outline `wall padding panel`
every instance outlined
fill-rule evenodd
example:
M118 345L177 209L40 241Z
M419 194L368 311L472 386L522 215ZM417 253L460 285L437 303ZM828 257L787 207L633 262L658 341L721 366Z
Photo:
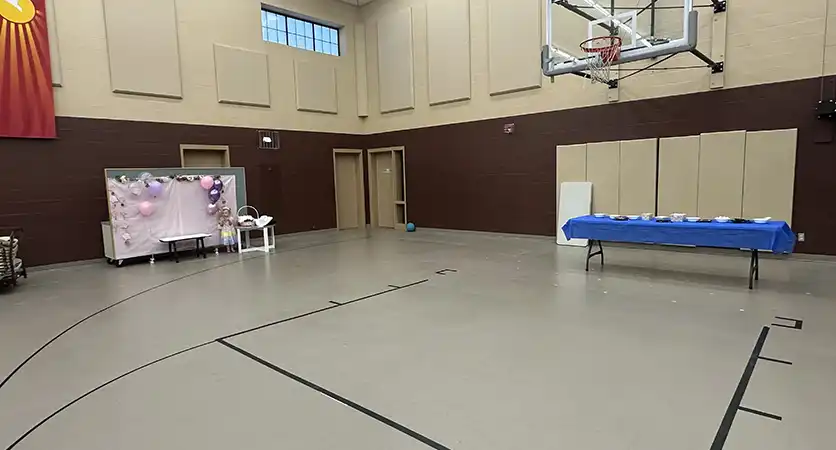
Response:
M698 209L699 166L700 160L700 136L686 136L682 137L663 138L659 140L658 215L669 215L673 213L684 213L690 216L697 215Z
M355 59L356 81L357 109L357 113L358 117L368 117L369 113L369 101L368 82L367 59L366 52L367 47L366 34L366 26L362 23L357 23L354 28L355 44Z
M295 61L296 92L297 110L334 114L338 114L337 76L335 67L313 54L314 59L310 61Z
M270 107L269 72L267 54L228 46L215 44L214 51L218 101L222 103Z
M556 198L558 202L557 207L559 211L560 187L561 183L566 182L582 182L586 181L587 148L587 144L574 144L576 145L557 146L557 183Z
M379 88L380 109L382 113L387 113L412 109L415 107L414 90L414 68L413 45L412 8L405 8L381 19L377 24Z
M620 145L619 186L619 214L630 215L638 215L646 212L655 213L656 207L657 151L657 139L648 139L625 141L621 141Z
M489 73L490 95L497 95L542 87L542 75L540 65L531 61L540 61L541 37L541 2L537 0L489 0Z
M587 143L587 162L586 166L587 180L593 183L593 213L617 214L619 210L620 142L615 142Z
M103 0L110 67L111 83L113 92L173 98L182 98L182 88L175 0L145 0L141 1Z
M709 218L719 216L738 217L742 216L742 206L746 132L742 131L702 134L700 140L699 176L698 201L698 216Z
M427 30L429 99L430 105L435 105L470 99L471 95L470 18L470 0L427 0Z
M746 138L743 202L743 216L748 218L771 217L776 220L782 220L791 224L792 215L797 139L797 129L748 132Z

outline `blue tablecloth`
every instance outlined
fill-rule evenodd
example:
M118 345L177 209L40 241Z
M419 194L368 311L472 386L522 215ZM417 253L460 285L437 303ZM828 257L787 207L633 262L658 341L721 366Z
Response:
M679 223L635 220L619 221L608 218L597 218L593 216L581 216L570 220L561 228L568 239L587 239L603 241L658 244L689 245L703 247L768 250L777 253L792 253L796 237L785 221L771 221L766 224L747 223L743 224L710 222L702 223L683 222Z

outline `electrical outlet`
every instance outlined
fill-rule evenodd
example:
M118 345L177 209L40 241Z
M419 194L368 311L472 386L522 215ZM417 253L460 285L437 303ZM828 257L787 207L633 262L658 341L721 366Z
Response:
M797 234L797 238L798 242L805 242L805 233L801 232Z

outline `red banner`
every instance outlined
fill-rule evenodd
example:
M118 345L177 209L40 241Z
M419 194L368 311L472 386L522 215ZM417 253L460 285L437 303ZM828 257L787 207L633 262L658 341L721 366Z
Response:
M50 61L45 0L0 0L0 137L41 138L56 138L55 116Z

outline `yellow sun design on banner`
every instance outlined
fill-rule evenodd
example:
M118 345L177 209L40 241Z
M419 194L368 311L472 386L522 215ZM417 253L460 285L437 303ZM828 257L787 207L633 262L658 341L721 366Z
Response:
M25 24L31 21L35 17L36 11L35 6L31 0L0 0L0 16L9 21L20 24Z
M0 137L37 138L54 138L56 133L47 25L47 19L45 13L45 0L0 0Z

